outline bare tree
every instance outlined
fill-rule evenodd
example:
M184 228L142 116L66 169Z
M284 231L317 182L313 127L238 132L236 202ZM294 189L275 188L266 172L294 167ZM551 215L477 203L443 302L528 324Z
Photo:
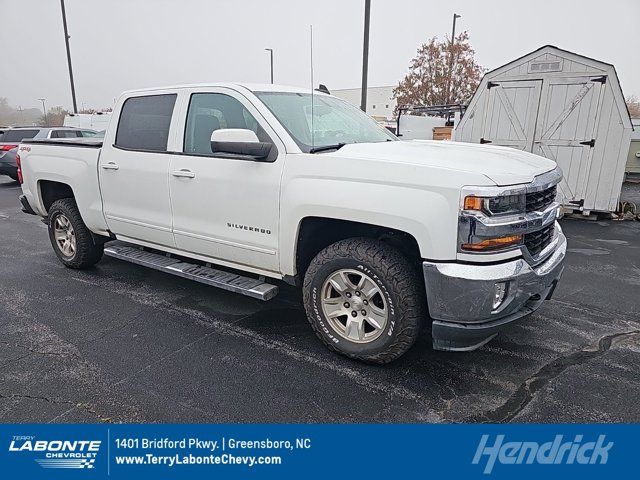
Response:
M636 95L631 95L626 98L627 107L632 118L640 118L640 100Z
M394 90L394 97L397 101L398 106L407 105L437 105L449 103L466 103L470 100L484 73L485 69L476 63L474 58L475 52L469 42L469 34L465 31L457 36L453 45L447 38L441 41L435 36L418 48L417 55L410 63L409 72Z
M63 126L65 117L70 113L59 105L48 110L46 117L43 115L40 120L40 125L45 126Z

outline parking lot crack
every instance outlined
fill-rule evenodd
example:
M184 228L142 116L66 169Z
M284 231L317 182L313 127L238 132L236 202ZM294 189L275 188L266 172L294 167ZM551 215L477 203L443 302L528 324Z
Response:
M640 330L632 330L603 336L596 341L570 353L557 358L551 362L546 364L535 373L526 379L505 402L496 408L466 419L465 422L478 423L508 423L521 413L524 409L534 398L538 392L568 369L587 362L605 354L615 342L640 335Z
M69 352L65 352L49 351L39 350L30 346L17 343L13 343L4 341L0 341L0 345L5 345L10 347L14 347L23 349L35 354L41 355L65 357L80 358L77 354Z
M72 408L63 413L65 414L76 409L81 409L93 415L101 422L106 423L110 423L112 422L111 418L101 416L90 404L79 402L75 402L68 400L59 399L46 397L47 396L41 396L25 394L4 394L0 393L0 399L8 399L10 400L15 399L22 400L20 399L43 401L51 404L66 405L70 405Z

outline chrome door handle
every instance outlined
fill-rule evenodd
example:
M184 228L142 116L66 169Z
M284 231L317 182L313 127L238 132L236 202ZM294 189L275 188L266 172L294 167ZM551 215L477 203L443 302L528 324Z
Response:
M173 171L172 174L174 177L193 178L196 176L195 173L190 170L186 169L180 169L182 170Z
M100 166L104 169L109 170L118 170L119 168L119 167L116 163L112 162L108 162L110 163L103 164Z

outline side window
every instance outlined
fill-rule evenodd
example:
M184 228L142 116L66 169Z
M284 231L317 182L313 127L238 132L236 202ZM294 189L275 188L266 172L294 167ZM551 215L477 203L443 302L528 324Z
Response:
M81 136L80 132L76 130L53 130L51 133L50 138L54 139L55 138L76 138Z
M122 108L116 134L115 146L132 149L163 152L167 150L167 144L171 119L176 98L176 94L168 94L166 95L159 95L136 97L132 97L126 100Z
M212 131L223 128L233 128L250 129L256 133L260 141L273 143L267 134L250 112L236 99L225 94L209 93L196 93L191 95L186 124L183 151L188 153L212 155L210 141Z

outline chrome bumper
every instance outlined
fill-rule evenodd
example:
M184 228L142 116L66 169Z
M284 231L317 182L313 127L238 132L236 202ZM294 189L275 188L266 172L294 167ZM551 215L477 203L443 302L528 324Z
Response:
M429 312L433 320L432 335L434 348L440 350L468 351L476 349L493 338L504 326L537 310L546 299L550 298L555 286L561 275L566 251L566 238L557 224L558 233L555 249L545 260L536 266L532 266L523 258L492 265L428 262L423 262L423 267ZM496 282L506 282L508 286L504 301L494 310L493 305Z

